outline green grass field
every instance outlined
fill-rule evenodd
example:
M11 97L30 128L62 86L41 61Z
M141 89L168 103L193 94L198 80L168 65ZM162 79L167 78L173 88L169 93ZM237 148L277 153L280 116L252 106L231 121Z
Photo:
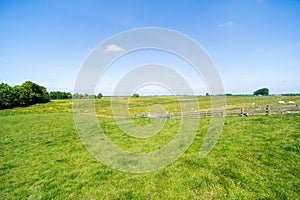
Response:
M53 101L47 104L42 104L21 108L0 111L0 199L299 199L300 189L300 114L239 117L226 117L222 133L215 148L205 158L199 159L199 151L209 125L209 118L200 120L200 126L195 139L189 149L175 162L159 171L139 174L126 173L114 170L104 165L92 156L82 143L75 127L72 111L72 101ZM106 135L117 145L129 151L138 152L149 152L160 148L171 140L178 127L178 120L172 119L167 121L165 128L155 137L144 140L133 138L123 133L116 125L111 116L109 97L96 101L96 109L99 121ZM299 102L299 97L234 97L227 97L227 108L252 105L254 103L258 105L275 104L280 100ZM169 97L146 98L130 99L131 114L147 111L152 104L159 103L165 106L170 111L177 109L176 99ZM200 108L209 109L210 102L208 97L199 97ZM151 123L151 119L134 119L138 124L145 125Z

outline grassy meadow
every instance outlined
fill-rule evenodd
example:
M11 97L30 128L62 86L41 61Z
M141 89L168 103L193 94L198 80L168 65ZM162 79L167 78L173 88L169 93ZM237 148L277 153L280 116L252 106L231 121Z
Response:
M137 174L121 172L110 168L103 164L91 155L82 143L75 127L73 117L71 100L58 100L45 104L39 104L27 107L10 109L0 111L0 199L299 199L300 189L300 114L276 114L267 116L227 117L220 137L217 144L211 152L204 158L199 159L199 152L210 122L209 118L201 119L197 134L190 148L177 160L169 166L154 172ZM121 131L112 117L110 98L96 99L95 108L99 122L107 137L116 145L126 150L134 152L149 152L159 149L172 140L178 128L179 119L171 119L166 121L164 129L152 138L143 139L131 137ZM179 108L176 98L172 97L142 97L129 99L130 114L145 112L154 104L161 104L169 112L176 112ZM276 105L279 100L300 102L300 97L281 97L271 96L265 97L234 96L226 98L227 103L226 108L237 108L256 105L263 107L268 104ZM210 110L210 97L198 97L200 109ZM147 118L133 119L138 124L145 126L152 121Z

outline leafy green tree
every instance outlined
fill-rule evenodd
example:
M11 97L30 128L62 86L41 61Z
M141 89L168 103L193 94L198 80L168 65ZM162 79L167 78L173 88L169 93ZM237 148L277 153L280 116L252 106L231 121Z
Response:
M72 98L72 94L68 92L55 91L51 91L53 92L50 92L50 98L53 99L70 99Z
M50 97L48 91L47 93L46 88L30 81L27 81L21 85L22 94L24 94L24 97L22 97L25 103L25 106L34 104L39 103L45 103L50 101Z
M138 98L139 96L139 94L135 93L131 96L134 98Z
M101 99L103 97L102 93L99 93L97 96L97 98Z
M67 92L67 96L68 98L66 99L71 99L72 98L72 94L69 92Z
M83 94L75 93L73 96L74 99L81 99L85 96Z
M73 93L73 98L76 99L95 99L98 97L96 95L92 94L84 93L86 94L75 93L74 95Z
M11 99L12 101L11 91L12 87L5 83L1 83L0 86L0 109L10 108L12 107L12 103Z
M265 96L269 95L269 89L267 88L263 88L259 89L255 91L254 91L253 95L261 95Z
M45 103L50 101L50 98L48 93L46 90L46 88L30 81L27 81L20 86L19 85L12 87L7 84L3 83L0 84L0 109L11 108L21 106L25 106L32 105L38 103Z
M11 95L12 107L26 106L29 105L29 101L28 92L21 86L17 85L13 87L12 86Z
M53 91L49 93L50 97L51 100L55 99L59 99L58 94L56 91Z

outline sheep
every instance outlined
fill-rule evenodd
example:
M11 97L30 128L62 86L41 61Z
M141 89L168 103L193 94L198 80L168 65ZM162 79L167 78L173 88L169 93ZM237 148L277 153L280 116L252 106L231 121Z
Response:
M285 109L281 111L281 114L290 114L291 112L287 110L285 110Z
M248 117L249 115L249 113L245 112L241 113L238 115L242 117L244 116Z
M145 113L143 113L137 114L134 116L137 118L152 118L150 119L159 118L165 118L170 119L174 116L171 114L167 114L169 113L163 114L152 114L149 112Z

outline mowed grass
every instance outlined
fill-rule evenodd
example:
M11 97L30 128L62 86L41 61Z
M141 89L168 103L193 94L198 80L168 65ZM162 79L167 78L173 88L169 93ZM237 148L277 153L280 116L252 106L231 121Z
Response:
M126 173L114 170L104 165L92 156L82 143L76 130L72 114L71 101L55 101L48 104L42 104L24 108L18 108L0 111L0 199L7 199L299 199L300 189L300 114L286 115L255 116L245 117L234 117L226 118L224 128L216 146L206 158L198 159L201 146L209 125L209 119L200 119L200 126L195 139L185 154L172 164L156 172L137 174ZM116 125L113 119L100 116L99 121L105 133L115 144L128 151L143 152L149 152L160 148L171 141L178 128L178 120L167 120L165 129L151 139L142 139L132 138L121 131ZM263 103L277 102L278 97L270 97L263 99L263 97L232 97L227 99L229 105L241 105L249 103L265 101ZM103 115L109 115L110 99L96 100L96 111ZM131 100L139 102L134 109L138 112L155 103L160 103L162 99L154 98L144 102L140 102L143 98ZM177 103L175 99L164 99L165 105L174 108ZM150 123L149 119L136 119L140 125L146 125ZM209 99L200 97L199 102L205 106L209 104Z

